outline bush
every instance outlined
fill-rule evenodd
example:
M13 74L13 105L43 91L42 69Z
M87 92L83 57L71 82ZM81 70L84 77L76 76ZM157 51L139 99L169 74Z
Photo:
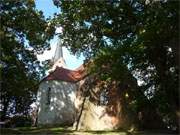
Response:
M24 127L31 126L32 121L30 117L26 116L15 116L9 119L11 120L4 126L7 127Z

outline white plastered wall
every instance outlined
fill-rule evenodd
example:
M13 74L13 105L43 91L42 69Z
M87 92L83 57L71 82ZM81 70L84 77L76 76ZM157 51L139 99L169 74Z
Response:
M74 83L67 82L61 81L51 80L53 81L44 81L40 84L37 96L37 101L39 110L38 111L38 123L39 125L54 124L61 124L66 125L71 124L74 122L75 112L74 102L75 98L75 92L77 88L76 84ZM48 100L47 97L47 93L49 88L51 88L49 96L50 98L50 104L47 104Z

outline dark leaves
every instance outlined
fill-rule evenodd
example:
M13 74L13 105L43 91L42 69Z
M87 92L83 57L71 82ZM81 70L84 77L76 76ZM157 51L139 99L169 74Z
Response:
M6 115L12 113L16 114L17 113L28 114L29 105L33 102L36 91L33 87L37 84L43 73L44 72L36 58L36 54L42 52L49 47L49 40L52 38L54 31L53 25L52 25L45 20L43 14L35 9L34 1L30 0L23 0L19 2L18 1L2 0L0 5L1 11L0 13L1 17L1 25L0 29L1 37L1 44L0 48L1 52L1 69L2 73L1 75L2 79L1 84L2 84L1 97L1 101L3 112L2 119Z

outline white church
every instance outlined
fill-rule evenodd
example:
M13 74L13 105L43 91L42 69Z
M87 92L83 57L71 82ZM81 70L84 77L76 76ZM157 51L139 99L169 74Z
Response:
M40 83L37 95L38 109L38 119L37 123L40 125L44 125L48 124L59 125L70 125L74 123L75 117L75 104L76 90L78 89L78 85L79 81L83 78L84 71L82 66L79 68L75 70L71 70L66 68L66 63L63 57L63 53L61 43L59 39L53 60L53 65L51 69L50 68L49 73Z
M88 130L106 130L110 129L110 130L119 128L120 125L123 125L125 120L121 116L121 105L119 102L119 98L117 93L113 98L116 104L110 105L101 105L93 104L89 99L89 97L83 97L82 91L82 86L86 83L89 77L86 72L87 66L82 65L78 68L74 70L67 69L65 59L64 61L61 43L59 40L57 46L53 60L53 65L49 72L49 74L40 82L39 87L37 94L38 115L37 118L37 125L74 125L78 131L79 129ZM93 90L93 92L98 93L98 87ZM85 85L83 89L87 89Z

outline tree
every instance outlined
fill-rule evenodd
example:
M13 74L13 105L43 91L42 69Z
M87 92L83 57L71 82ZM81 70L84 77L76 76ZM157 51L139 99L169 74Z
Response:
M155 112L160 117L161 121L164 119L168 125L177 127L178 121L177 113L179 109L178 83L179 69L178 65L179 51L178 43L179 39L178 34L178 28L179 5L178 1L172 1L168 0L160 1L144 1L128 0L130 1L123 0L119 2L109 1L73 1L73 2L54 0L55 5L61 8L61 13L55 18L55 22L61 25L63 32L61 36L64 45L70 49L74 53L79 54L82 52L87 59L94 59L96 67L94 71L96 72L100 71L100 77L105 80L109 79L124 82L130 77L132 79L134 77L139 80L143 81L143 83L137 90L134 95L135 100L136 111L140 112L144 110L150 110ZM150 125L144 117L144 121Z
M42 12L35 9L35 4L33 0L12 1L10 0L2 0L0 4L1 12L0 11L1 21L0 33L1 39L1 44L0 48L1 56L0 64L1 74L1 110L1 120L5 119L5 116L12 114L28 114L29 105L34 101L35 97L36 90L35 86L38 82L44 72L36 56L38 53L42 53L44 50L49 48L49 40L53 37L54 29L49 20L45 20Z

